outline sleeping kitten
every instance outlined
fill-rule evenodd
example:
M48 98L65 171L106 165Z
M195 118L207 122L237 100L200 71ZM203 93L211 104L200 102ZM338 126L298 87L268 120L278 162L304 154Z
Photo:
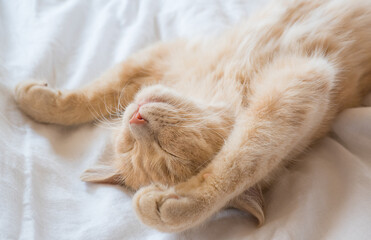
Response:
M124 110L120 126L114 134L115 156L112 164L100 164L85 172L81 179L86 181L122 184L136 191L133 201L136 212L143 222L162 231L181 231L199 224L223 207L230 206L251 212L262 224L264 220L261 186L266 186L281 168L313 142L326 134L333 119L343 109L359 105L362 97L371 90L371 2L362 0L283 0L275 1L260 13L218 37L193 40L181 40L153 45L128 58L93 83L83 88L70 91L56 91L43 83L31 81L21 83L17 86L15 96L20 108L36 121L66 125L74 125L92 121L100 117L99 112L106 116L117 109Z

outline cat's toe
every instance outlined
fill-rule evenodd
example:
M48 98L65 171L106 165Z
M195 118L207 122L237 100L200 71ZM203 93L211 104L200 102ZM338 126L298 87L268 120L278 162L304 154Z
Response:
M29 105L34 101L35 101L45 96L45 92L50 92L50 88L49 90L48 85L46 82L28 80L30 81L25 81L18 84L15 89L15 94L14 96L16 101L21 108L24 104Z
M28 81L24 81L18 84L15 89L15 93L16 97L19 97L28 92L31 88L36 87L46 87L49 85L45 82L41 81L27 80Z
M46 82L38 81L25 81L18 84L15 89L14 97L20 109L28 115L34 119L41 122L48 122L48 116L52 115L55 108L56 100L58 93L57 91L49 87Z
M181 217L176 213L178 205L176 202L183 198L177 195L172 189L168 189L160 186L152 186L146 187L137 192L133 200L134 207L138 216L142 222L161 231L168 232L173 232L180 231L179 221ZM169 212L169 206L172 211Z
M160 186L156 186L152 186L146 187L136 193L133 200L134 206L138 216L142 221L144 223L161 231L168 232L177 232L185 230L197 224L200 220L203 213L203 204L195 199L185 196L181 196L174 191L174 188L165 188Z
M164 199L166 198L165 189L162 187L153 185L148 187L143 188L135 194L133 201L134 207L138 216L142 221L144 223L148 225L156 228L160 230L164 230L162 228L164 224L161 218L160 213L160 208Z

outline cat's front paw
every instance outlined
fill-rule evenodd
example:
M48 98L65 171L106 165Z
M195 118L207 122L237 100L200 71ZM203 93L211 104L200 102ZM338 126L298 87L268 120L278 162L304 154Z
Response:
M176 192L175 188L169 188L153 185L142 189L135 194L133 201L134 207L138 216L142 222L161 231L168 232L177 232L185 230L198 224L205 220L210 214L210 209L211 203L201 196L196 196L199 194L185 195L181 195Z
M28 115L37 121L50 123L55 118L55 114L57 97L60 95L60 92L48 87L47 83L38 81L24 81L17 85L15 91L15 99L20 109Z

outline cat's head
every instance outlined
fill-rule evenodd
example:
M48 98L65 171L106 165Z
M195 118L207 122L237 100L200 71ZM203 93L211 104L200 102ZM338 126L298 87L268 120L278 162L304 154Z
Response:
M222 105L218 106L194 101L178 94L174 90L158 85L145 88L138 93L134 101L126 108L119 128L115 131L114 142L115 159L111 164L100 163L85 172L82 176L82 180L90 182L107 183L124 185L133 190L154 183L159 183L170 186L186 180L195 175L212 160L223 145L231 130L234 122L234 116L232 110ZM228 203L226 207L233 207L252 214L257 218L260 224L264 222L263 197L259 185L255 185Z
M201 103L180 95L173 90L160 85L143 88L136 96L134 100L126 109L123 115L121 125L115 133L115 158L112 171L108 170L109 166L105 166L105 170L99 169L88 170L84 180L95 182L107 182L123 184L134 190L151 183L159 183L167 185L172 185L185 180L196 174L210 162L223 145L233 125L234 120L231 110L224 106L210 105L206 103Z

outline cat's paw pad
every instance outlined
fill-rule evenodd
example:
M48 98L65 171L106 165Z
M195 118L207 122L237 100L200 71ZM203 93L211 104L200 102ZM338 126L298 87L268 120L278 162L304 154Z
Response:
M26 93L31 89L34 87L48 87L48 84L45 82L41 81L27 80L28 81L24 81L18 84L15 89L16 95L24 93Z
M185 230L193 226L199 222L199 215L203 212L200 208L204 205L192 198L178 195L174 190L174 188L164 188L166 187L151 185L153 186L146 187L137 192L133 200L134 207L138 216L142 221L144 223L161 231L168 232L176 232Z
M15 89L15 99L18 105L26 114L39 121L46 122L48 121L48 116L52 116L55 109L57 96L58 97L61 93L49 87L47 83L39 81L24 81L17 85Z

